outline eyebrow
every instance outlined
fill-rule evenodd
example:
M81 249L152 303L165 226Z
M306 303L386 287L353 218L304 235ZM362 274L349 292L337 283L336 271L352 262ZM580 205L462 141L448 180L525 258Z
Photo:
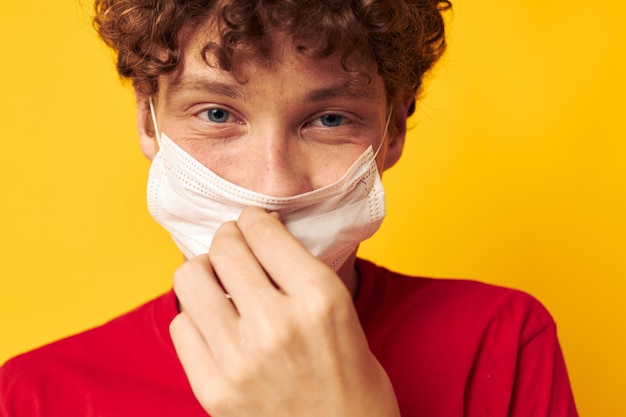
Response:
M368 88L368 85L357 84L354 82L347 81L339 85L314 90L307 94L304 101L317 102L337 98L343 98L372 100L376 100L377 98L372 88Z
M166 97L168 99L174 95L188 90L199 91L228 97L234 99L245 100L245 95L241 89L236 86L230 84L193 75L188 75L177 79L170 84ZM319 102L339 98L343 98L363 100L371 100L376 101L378 98L372 88L368 88L369 83L364 84L347 81L340 84L313 90L307 93L301 101L304 103L309 102Z
M192 75L177 79L171 83L167 92L166 97L168 99L173 95L188 90L199 91L228 97L234 99L244 99L244 95L242 91L235 86L225 83Z

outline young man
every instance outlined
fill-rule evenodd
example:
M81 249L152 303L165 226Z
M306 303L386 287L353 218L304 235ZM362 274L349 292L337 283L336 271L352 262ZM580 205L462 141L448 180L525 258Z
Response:
M384 215L384 196L379 175L401 157L408 115L425 73L445 49L442 11L450 4L432 0L326 1L97 0L95 24L102 38L117 51L119 73L133 80L137 98L140 141L143 152L152 162L147 197L151 213L171 234L187 259L174 276L174 291L102 326L10 360L0 371L1 416L310 416L576 416L576 412L553 321L540 304L523 293L472 282L405 277L356 258L357 245L376 231Z

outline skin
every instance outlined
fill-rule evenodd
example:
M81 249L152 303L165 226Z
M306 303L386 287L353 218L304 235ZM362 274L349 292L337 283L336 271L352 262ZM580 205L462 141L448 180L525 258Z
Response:
M370 352L352 301L358 283L353 254L337 274L316 259L285 229L277 215L252 206L244 210L238 221L225 223L217 232L209 252L185 262L174 274L174 288L182 309L169 328L177 351L199 403L214 417L279 416L399 416L395 395L385 371ZM273 196L292 196L335 182L368 146L376 147L384 140L376 162L380 172L394 164L402 153L408 103L397 105L394 121L398 134L383 136L388 112L383 81L365 62L353 61L369 71L372 81L355 91L344 88L348 77L335 56L322 60L307 59L294 52L294 45L288 37L275 35L274 50L270 66L246 59L237 68L237 76L205 64L199 52L213 34L209 23L185 34L180 69L159 79L159 94L154 99L159 130L217 174L242 187ZM140 142L145 156L152 160L159 144L146 128L150 121L146 96L137 95ZM224 297L224 289L232 298Z

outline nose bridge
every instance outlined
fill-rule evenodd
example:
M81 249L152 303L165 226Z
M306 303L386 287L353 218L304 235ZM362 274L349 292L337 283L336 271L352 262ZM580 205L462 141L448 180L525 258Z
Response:
M287 127L275 122L266 124L256 132L250 145L254 147L254 167L253 171L255 191L268 195L279 197L291 196L312 190L310 174L307 170L307 153L299 154L302 150L296 132L292 131Z

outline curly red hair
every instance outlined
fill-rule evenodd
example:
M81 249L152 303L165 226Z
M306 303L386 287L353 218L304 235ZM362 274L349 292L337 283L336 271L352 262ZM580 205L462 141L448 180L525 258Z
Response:
M342 54L344 69L350 71L346 64L348 55L356 52L374 62L385 83L389 103L413 98L421 87L424 75L440 57L446 46L442 12L452 7L450 1L428 0L95 0L94 25L100 36L117 54L117 70L122 77L131 79L136 89L142 94L153 95L158 91L158 76L177 69L180 56L179 44L181 29L200 24L211 18L218 23L220 41L215 45L207 45L204 52L214 54L220 68L231 71L235 63L235 53L241 50L252 51L258 58L267 58L269 54L268 35L272 30L291 34L294 40L305 41L297 46L298 52L314 57L326 57L336 53Z

